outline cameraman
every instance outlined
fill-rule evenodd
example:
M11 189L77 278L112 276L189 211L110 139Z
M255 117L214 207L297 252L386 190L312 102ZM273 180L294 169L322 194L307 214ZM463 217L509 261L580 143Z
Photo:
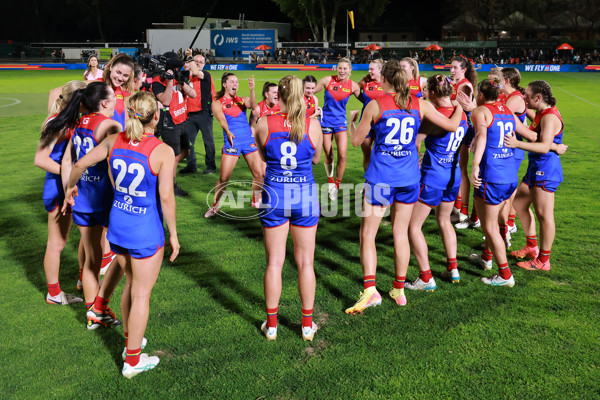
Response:
M186 62L184 68L190 72L190 77L189 81L196 94L195 98L190 97L187 99L188 111L188 119L186 127L188 137L191 144L190 154L187 159L187 166L180 170L180 174L184 174L193 173L197 171L195 147L195 142L199 130L201 131L205 149L205 160L206 168L202 174L210 174L214 173L216 169L215 156L215 149L213 133L213 117L211 107L212 100L215 95L215 90L212 78L209 72L203 70L205 63L205 58L202 54L198 54L192 58L190 54L186 50ZM192 66L194 63L197 68L197 73L192 72Z
M183 61L178 59L175 53L168 52L163 55L166 60L165 73L153 77L152 91L159 102L165 106L161 109L159 122L157 128L157 133L162 139L167 144L174 150L176 161L174 165L174 178L176 175L178 162L185 158L189 154L190 144L185 128L185 122L187 118L187 104L186 97L196 98L196 92L188 83L188 73L180 70L185 65ZM176 196L186 197L190 194L180 188L177 183L174 183L174 192ZM195 64L190 66L190 71L196 74L198 70Z

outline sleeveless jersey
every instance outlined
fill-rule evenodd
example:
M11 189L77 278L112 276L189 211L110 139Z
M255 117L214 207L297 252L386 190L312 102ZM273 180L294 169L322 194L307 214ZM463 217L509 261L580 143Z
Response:
M121 124L121 128L125 130L125 99L130 96L130 93L121 89L121 86L114 89L116 97L116 101L114 113L112 119L117 122Z
M474 95L474 94L471 82L468 79L464 78L458 82L454 84L452 84L453 88L453 92L451 96L451 100L455 100L457 96L459 86L463 84L468 84L472 89L472 93L471 97L475 96ZM465 112L465 113L467 117L467 122L470 128L472 128L471 113L472 112Z
M221 104L229 129L235 135L234 145L239 145L243 144L254 143L254 139L246 114L246 107L242 98L237 96L233 99L227 96L223 96L219 100ZM225 131L223 131L224 138L224 142L227 146L229 142Z
M64 198L64 191L60 174L56 174L46 171L46 175L43 190L42 199L60 199ZM73 131L69 129L63 137L59 138L53 147L49 156L54 161L59 164L61 164L68 142L72 138ZM59 114L56 114L47 119L43 126L55 118Z
M515 96L519 97L523 99L524 97L519 90L515 90L503 99L503 104L507 104L508 100L512 97ZM526 105L522 112L519 113L517 112L514 113L521 122L525 124L527 107L526 109ZM516 149L515 147L514 151L515 155L515 159L523 160L525 156L525 151L521 149ZM516 139L523 142L523 137L516 133Z
M413 78L409 80L408 85L410 90L410 94L419 98L422 97L422 93L420 83L420 78L415 79Z
M308 98L304 95L304 99L306 106L306 116L310 117L311 116L316 112L316 107L315 96L313 95L309 98Z
M79 194L75 201L74 211L85 213L91 213L104 211L109 207L112 196L112 186L108 174L106 159L89 167L82 175L77 184ZM94 133L100 123L108 119L106 116L96 113L82 115L80 123L76 127L73 135L72 140L76 155L75 162L79 160L95 147L99 144L96 139Z
M259 118L262 117L273 114L279 111L280 111L280 107L279 103L278 103L271 108L267 105L266 101L262 100L264 101L259 102L258 105L260 109L260 113Z
M492 113L493 117L492 121L487 129L487 136L486 147L480 165L480 176L484 182L498 184L510 184L518 182L517 172L514 167L514 152L512 148L508 148L504 146L504 137L514 131L515 127L515 118L511 111L505 106L497 102L483 105Z
M369 102L376 98L384 97L386 93L385 93L379 82L371 81L364 84L363 90L363 97L364 101L362 111L363 111Z
M552 151L547 152L549 153L544 154L529 152L529 157L528 174L530 180L541 181L552 181L563 182L563 176L562 167L559 155ZM561 144L564 130L564 123L560 114L556 107L554 106L537 113L529 129L538 134L538 142L541 140L539 136L541 131L540 124L542 119L545 115L552 114L557 116L561 122L561 129L554 137L553 143Z
M139 249L163 244L165 240L158 187L157 172L153 171L149 162L150 155L155 148L163 142L153 135L143 136L142 140L138 142L127 139L125 132L120 132L115 142L109 160L112 175L114 179L114 196L110 213L110 223L108 228L107 239L112 243L127 249Z
M421 183L425 184L434 188L444 190L450 189L460 185L461 179L461 171L459 165L459 155L458 151L468 128L466 115L463 113L458 129L454 132L448 132L443 135L428 135L425 139L426 151L423 158L421 168ZM436 109L445 116L450 117L454 111L454 107L440 107Z
M453 92L451 96L451 100L455 100L457 96L459 86L463 85L464 84L468 84L472 89L472 85L471 83L468 79L464 78L459 81L459 82L452 84L453 88Z
M394 94L389 94L375 100L379 103L382 113L381 118L374 123L373 128L375 134L370 163L364 175L367 181L373 184L387 184L391 187L404 187L416 184L420 181L420 175L418 163L418 154L415 143L421 121L419 99L412 95L409 102L409 111L405 111L397 106L394 100Z
M313 176L312 159L315 153L315 147L308 134L310 125L310 118L306 117L305 122L306 126L304 136L299 143L292 142L289 137L290 128L287 118L287 114L277 113L267 116L267 121L269 134L264 146L264 156L266 163L266 169L264 181L264 187L269 197L267 202L271 204L271 208L284 209L309 209L318 204L318 192Z
M332 76L331 80L326 89L324 95L322 126L327 127L340 127L347 124L346 113L346 108L349 98L352 94L352 80L348 79L342 83L337 76Z

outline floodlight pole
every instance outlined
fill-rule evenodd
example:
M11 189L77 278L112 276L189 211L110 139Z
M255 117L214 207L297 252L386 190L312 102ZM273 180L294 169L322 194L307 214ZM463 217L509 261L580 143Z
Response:
M349 58L350 58L349 53L349 48L348 44L349 38L349 13L347 9L346 12L346 20L347 24L346 31L346 57Z

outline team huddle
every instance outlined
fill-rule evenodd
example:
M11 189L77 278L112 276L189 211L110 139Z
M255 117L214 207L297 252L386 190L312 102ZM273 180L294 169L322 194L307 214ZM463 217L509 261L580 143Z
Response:
M547 271L554 237L554 194L563 178L560 157L568 148L562 143L563 123L549 84L543 81L530 82L526 89L520 88L520 74L515 68L498 68L478 84L474 66L462 56L452 59L451 76L436 74L428 78L420 77L417 63L412 58L385 62L376 59L369 66L369 73L357 83L350 79L352 64L344 58L339 61L336 75L321 78L284 76L278 84L267 82L262 89L263 101L257 104L254 92L254 78L249 79L250 97L238 97L239 82L234 73L225 73L209 107L222 128L224 137L219 178L215 187L214 202L204 215L207 219L218 215L222 198L239 157L244 157L253 175L253 207L259 209L267 259L264 282L267 318L260 328L268 340L277 339L278 313L287 238L291 230L302 311L301 337L312 341L319 327L312 321L316 286L314 267L315 240L321 212L313 168L324 154L329 198L336 202L345 171L348 142L362 149L365 174L359 244L364 287L356 304L346 309L346 314L355 314L382 303L376 287L376 236L385 213L390 207L394 247L395 280L389 294L399 307L408 305L406 290L435 290L437 286L429 265L428 246L421 227L434 207L448 262L441 278L453 283L460 282L455 229L481 226L485 236L483 253L471 257L489 271L495 258L499 272L480 280L491 286L514 286L515 280L508 263L507 251L518 214L528 242L512 256L525 259L516 264L523 269ZM176 259L180 246L177 238L174 176L181 153L154 135L162 120L158 93L136 91L132 84L135 67L128 59L117 56L104 68L103 79L90 82L73 81L65 84L48 112L34 163L47 172L42 199L48 212L48 241L44 262L48 288L47 303L63 305L86 301L87 329L124 325L123 375L129 378L155 367L160 359L142 352L148 343L144 335L148 318L150 294L158 276L164 254L164 222L169 230L170 262ZM73 221L82 233L79 248L81 298L62 292L59 282L60 254L66 243ZM123 274L127 277L121 301L121 320L107 305ZM406 282L411 250L419 266L419 279ZM362 111L351 111L347 120L347 102L353 94L363 103ZM189 92L185 82L161 82L167 90ZM529 155L527 172L519 184L518 172L526 151ZM324 103L321 109L315 94L324 90ZM535 215L540 222L540 246L537 239ZM109 264L101 283L99 278L103 264ZM472 185L474 207L468 216ZM333 139L338 154L334 163ZM473 166L468 174L469 155Z

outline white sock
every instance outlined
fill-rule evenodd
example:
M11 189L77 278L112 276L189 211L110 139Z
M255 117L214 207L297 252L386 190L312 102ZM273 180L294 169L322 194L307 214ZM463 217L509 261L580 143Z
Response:
M329 177L327 178L331 178L333 177L334 167L334 163L332 162L331 164L327 164L327 163L324 164L327 176Z

